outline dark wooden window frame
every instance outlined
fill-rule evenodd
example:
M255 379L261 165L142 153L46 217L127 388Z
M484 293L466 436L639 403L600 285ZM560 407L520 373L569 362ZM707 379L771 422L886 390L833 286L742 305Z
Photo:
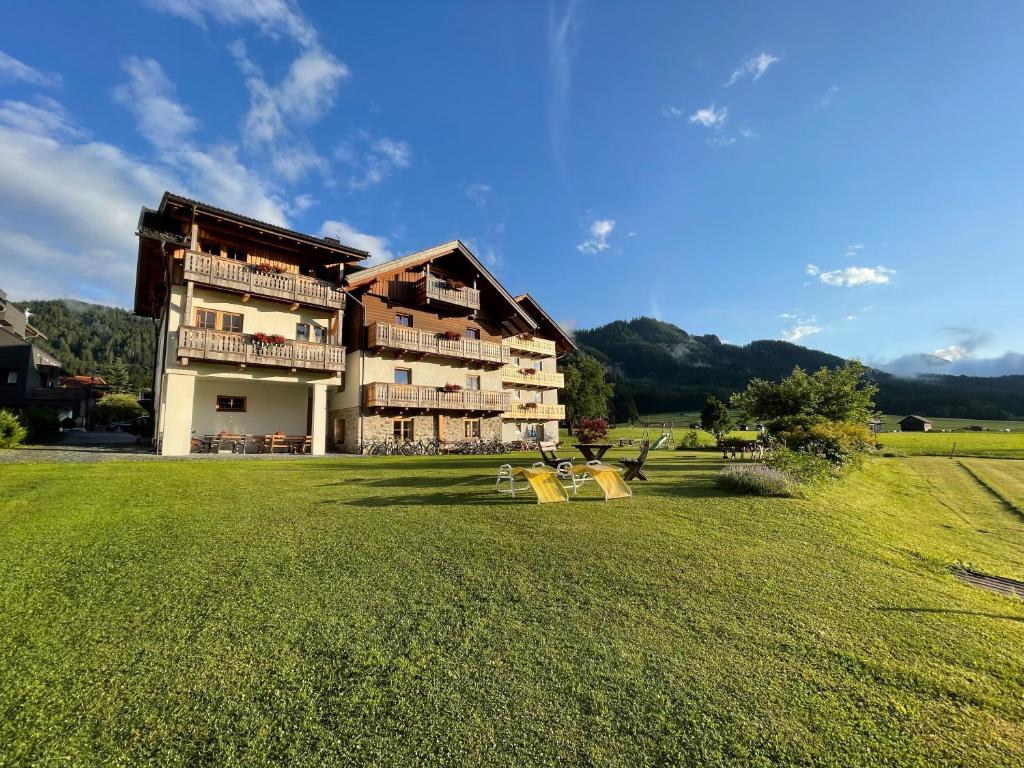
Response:
M247 408L247 398L243 396L216 395L216 412L246 412Z

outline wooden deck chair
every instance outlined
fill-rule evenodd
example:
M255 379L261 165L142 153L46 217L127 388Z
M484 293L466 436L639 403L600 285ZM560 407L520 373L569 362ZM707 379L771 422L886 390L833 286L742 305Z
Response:
M579 465L573 468L579 472L585 472L593 478L604 494L605 500L624 498L630 498L633 494L631 489L620 474L620 470L613 466L601 463L589 463L585 465Z
M513 476L524 476L536 495L539 504L547 503L568 502L568 494L559 480L557 471L548 466L527 468L519 467L512 469Z
M576 461L572 459L561 458L557 455L555 442L539 442L538 447L544 464L552 468L557 470L559 464L569 461Z
M635 458L620 459L619 464L625 469L624 480L627 481L637 479L643 481L649 480L643 470L652 446L649 440L642 443L639 455Z

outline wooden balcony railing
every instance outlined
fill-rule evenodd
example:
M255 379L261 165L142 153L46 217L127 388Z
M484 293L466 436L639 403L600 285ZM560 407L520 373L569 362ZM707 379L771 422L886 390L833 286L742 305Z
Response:
M315 278L292 273L261 273L255 269L255 265L198 252L186 251L183 262L182 275L184 280L191 280L203 285L235 291L258 297L336 310L344 308L346 295L336 284Z
M547 388L564 388L564 373L537 371L531 374L522 372L528 370L514 365L509 365L502 368L501 373L503 383L515 384L521 386Z
M298 370L307 370L339 373L345 369L345 351L343 347L333 344L302 342L288 339L281 344L261 344L254 341L251 335L205 329L181 325L178 330L177 356L180 358L245 365L265 366Z
M398 408L484 412L503 412L510 407L510 393L502 391L474 390L467 389L449 392L437 387L383 383L372 383L364 386L364 405L369 408Z
M403 326L397 326L384 323L375 323L368 328L368 347L390 349L403 352L412 352L449 358L491 364L502 364L510 362L510 353L501 344L472 339L449 340L436 333Z
M476 311L480 309L480 291L471 287L454 288L446 287L446 280L427 274L416 283L416 290L417 300L419 304L437 303L451 307Z
M503 415L504 419L535 420L560 420L565 418L565 406L561 404L545 404L517 402L512 402Z
M511 349L523 353L545 357L554 357L556 354L556 346L554 341L539 338L525 339L518 336L503 339L502 344Z

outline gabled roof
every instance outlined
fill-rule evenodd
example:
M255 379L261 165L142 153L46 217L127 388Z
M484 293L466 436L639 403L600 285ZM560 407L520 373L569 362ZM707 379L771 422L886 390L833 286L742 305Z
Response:
M354 270L346 274L346 284L353 288L364 286L377 280L413 267L422 265L444 256L457 253L466 258L483 279L497 291L531 328L538 328L537 323L460 240L454 240L367 268Z
M929 420L924 417L916 415L908 415L902 419L900 423L912 420L930 424L930 420Z
M541 320L537 325L546 326L560 338L554 339L557 345L563 347L566 352L577 349L577 345L571 336L563 330L560 326L528 292L515 297L515 301L525 308L536 319Z

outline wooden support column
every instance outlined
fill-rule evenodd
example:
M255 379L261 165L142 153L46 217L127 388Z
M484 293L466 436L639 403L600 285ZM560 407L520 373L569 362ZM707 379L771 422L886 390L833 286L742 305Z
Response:
M180 324L189 325L194 325L193 310L194 286L194 281L190 280L186 282L186 293L183 310L183 316Z

